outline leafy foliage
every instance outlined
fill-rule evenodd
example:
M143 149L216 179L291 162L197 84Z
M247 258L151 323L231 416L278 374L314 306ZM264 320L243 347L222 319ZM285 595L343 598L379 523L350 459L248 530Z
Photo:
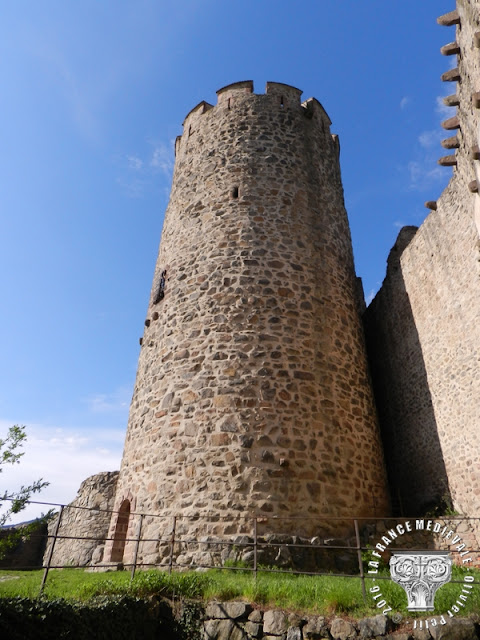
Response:
M40 479L27 486L23 486L16 492L5 490L0 495L0 502L7 501L11 503L9 508L0 516L0 527L6 524L13 514L17 514L24 509L31 496L39 492L50 483ZM25 452L19 451L23 446L27 438L25 426L15 425L9 428L7 435L5 439L0 439L0 474L2 471L2 466L9 465L18 464Z
M128 596L99 598L89 603L71 602L62 599L50 600L41 599L33 600L25 598L0 598L0 637L12 640L23 640L28 637L38 640L50 639L89 640L93 638L100 640L128 640L134 639L147 640L158 638L173 639L173 622L160 615L157 608L153 608L149 602Z
M4 490L0 495L0 503L8 502L9 506L0 516L0 527L4 526L10 520L11 516L20 512L24 509L33 494L38 493L50 483L40 479L27 486L23 486L17 491ZM24 452L20 450L27 439L25 426L15 425L9 428L6 438L0 440L0 474L2 470L2 466L18 464ZM0 541L0 559L17 546L20 542L32 534L42 522L48 520L54 512L50 511L38 520L23 527L9 530L8 536L4 536Z

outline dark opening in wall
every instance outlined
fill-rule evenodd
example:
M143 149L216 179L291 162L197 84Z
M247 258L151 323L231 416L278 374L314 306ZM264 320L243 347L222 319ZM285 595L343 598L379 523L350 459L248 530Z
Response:
M157 304L159 302L164 298L165 292L166 277L167 273L164 269L161 274L160 280L158 288L157 293L153 302L153 304Z
M283 107L284 107L284 99L283 94L280 98L280 106Z
M239 196L239 187L237 186L235 187L233 187L231 191L231 196L233 199L237 199Z
M122 562L123 558L129 523L130 513L130 500L124 500L121 505L117 517L110 560L113 562Z

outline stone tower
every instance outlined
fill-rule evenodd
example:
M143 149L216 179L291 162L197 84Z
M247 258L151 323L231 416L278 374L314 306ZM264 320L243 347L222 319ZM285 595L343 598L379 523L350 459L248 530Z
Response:
M338 138L330 133L330 119L316 98L300 103L301 90L283 84L267 83L265 95L253 94L253 82L235 83L219 90L217 106L202 102L188 114L176 144L176 163L147 315L118 486L110 534L114 540L105 559L128 562L134 545L124 540L134 536L136 526L132 512L158 515L144 519L140 554L142 562L159 562L158 539L171 529L171 516L180 516L184 534L225 536L252 530L245 516L260 516L265 531L315 535L321 525L318 516L370 516L388 511L383 459L368 374L360 315L363 298L356 278L340 174Z

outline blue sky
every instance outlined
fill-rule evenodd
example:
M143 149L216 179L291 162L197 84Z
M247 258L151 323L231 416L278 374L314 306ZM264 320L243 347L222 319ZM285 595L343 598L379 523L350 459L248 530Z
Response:
M83 0L79 2L25 0L21 2L0 2L0 138L1 142L0 237L0 437L12 423L27 424L29 439L22 464L1 474L0 490L43 477L52 483L42 498L60 503L72 500L81 481L90 474L119 467L146 308L173 168L173 142L188 111L203 99L215 103L215 90L234 81L253 79L256 93L263 93L266 81L284 82L303 89L303 100L313 96L323 103L340 138L342 174L353 239L357 272L363 279L366 296L370 299L383 280L387 255L402 224L420 225L426 215L423 201L438 198L452 172L437 166L442 135L440 122L450 115L438 100L455 89L441 84L440 76L453 62L439 54L440 46L454 39L454 30L437 26L436 17L455 8L453 0L304 0L300 3L283 0Z

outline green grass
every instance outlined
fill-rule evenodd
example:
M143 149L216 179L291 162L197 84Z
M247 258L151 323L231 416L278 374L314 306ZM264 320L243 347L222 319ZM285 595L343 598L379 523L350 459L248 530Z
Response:
M409 617L405 592L390 580L366 580L367 605L363 600L360 580L329 576L304 576L259 571L257 579L248 571L211 570L202 573L196 572L168 573L156 570L138 571L132 582L129 572L92 573L79 569L50 570L43 596L50 599L61 598L86 601L99 596L122 595L145 597L154 594L172 598L183 598L206 601L211 599L224 600L241 599L261 605L326 615L342 614L354 617L361 617L381 613L383 608L377 608L373 597L379 586L382 597L393 610ZM0 597L22 596L32 598L38 597L43 571L14 571L0 570ZM435 599L436 610L433 615L445 613L456 600L463 586L459 584L447 584L439 590ZM475 584L461 614L466 615L480 610L480 588ZM455 567L453 579L462 580L465 572ZM475 579L480 582L480 572L475 572Z

